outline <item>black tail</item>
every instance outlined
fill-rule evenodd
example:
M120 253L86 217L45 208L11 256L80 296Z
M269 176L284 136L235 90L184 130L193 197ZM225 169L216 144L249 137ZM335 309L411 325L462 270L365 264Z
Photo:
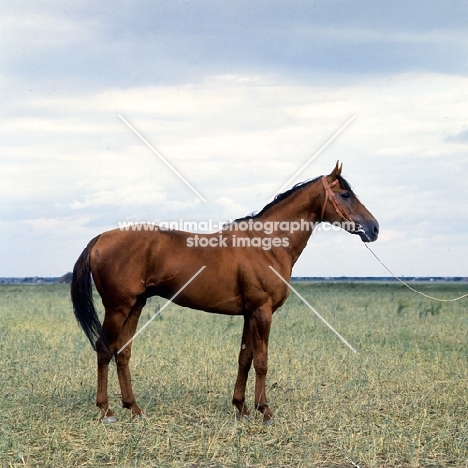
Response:
M90 342L92 347L96 352L96 343L99 338L105 344L106 342L104 338L101 325L94 306L89 256L91 249L97 241L100 236L91 240L78 259L75 264L71 284L71 297L74 313L77 320Z

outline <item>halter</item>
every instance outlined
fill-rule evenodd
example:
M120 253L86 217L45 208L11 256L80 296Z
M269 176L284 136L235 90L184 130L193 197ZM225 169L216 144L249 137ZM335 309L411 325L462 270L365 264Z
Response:
M322 176L322 182L325 192L325 200L322 208L321 217L322 221L323 219L326 207L328 201L330 201L334 208L336 212L342 219L352 223L353 225L353 231L356 227L354 222L346 211L339 203L334 192L330 189L339 182L337 178L333 183L329 184L327 180L326 176Z

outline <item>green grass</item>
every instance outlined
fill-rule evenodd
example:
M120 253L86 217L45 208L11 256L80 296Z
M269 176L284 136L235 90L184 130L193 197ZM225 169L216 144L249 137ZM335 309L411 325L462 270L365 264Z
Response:
M231 402L243 318L218 316L171 306L135 340L131 364L134 392L148 418L132 423L129 412L121 409L115 368L110 372L110 399L119 421L110 427L98 423L98 409L94 406L96 371L95 355L72 315L67 285L0 286L0 467L270 467L353 467L351 460L363 467L468 467L468 300L439 304L416 295L396 284L294 284L302 295L359 351L355 355L293 294L275 315L270 340L269 373L267 383L268 398L276 417L273 425L264 427L259 417L252 421L237 421ZM467 292L466 285L430 285L420 286L426 293L453 298ZM141 326L165 300L153 298L143 311ZM246 397L253 404L253 378L251 374Z

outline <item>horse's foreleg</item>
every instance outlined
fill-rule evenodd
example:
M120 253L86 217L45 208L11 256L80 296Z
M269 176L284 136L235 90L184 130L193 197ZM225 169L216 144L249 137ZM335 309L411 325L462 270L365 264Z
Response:
M272 318L272 313L271 308L265 306L257 309L250 315L250 329L253 351L253 362L256 374L255 389L255 406L263 415L263 422L268 425L274 415L268 406L266 392L266 378L268 366L268 342Z
M142 415L142 411L138 406L132 389L131 378L129 367L129 362L131 355L132 342L128 343L134 337L141 311L147 301L144 297L140 297L132 308L129 315L124 323L117 342L117 351L116 356L118 377L121 390L122 406L131 410L132 416L138 416ZM125 347L121 350L124 345Z
M234 404L238 411L239 418L246 417L251 417L250 412L245 403L245 393L246 385L253 358L253 349L249 326L249 318L244 315L244 324L240 351L238 361L238 373L235 385L232 403Z

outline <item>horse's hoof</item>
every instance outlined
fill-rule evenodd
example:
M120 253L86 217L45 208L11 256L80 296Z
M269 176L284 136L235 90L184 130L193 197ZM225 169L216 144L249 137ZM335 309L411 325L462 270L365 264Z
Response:
M132 416L132 422L138 422L143 421L147 419L147 416L143 413L135 415Z
M273 424L273 415L270 410L269 412L267 412L270 414L264 414L263 417L263 424L264 426L268 426L271 424Z
M100 422L103 424L112 424L117 422L117 420L115 416L111 416L107 417L103 417Z

